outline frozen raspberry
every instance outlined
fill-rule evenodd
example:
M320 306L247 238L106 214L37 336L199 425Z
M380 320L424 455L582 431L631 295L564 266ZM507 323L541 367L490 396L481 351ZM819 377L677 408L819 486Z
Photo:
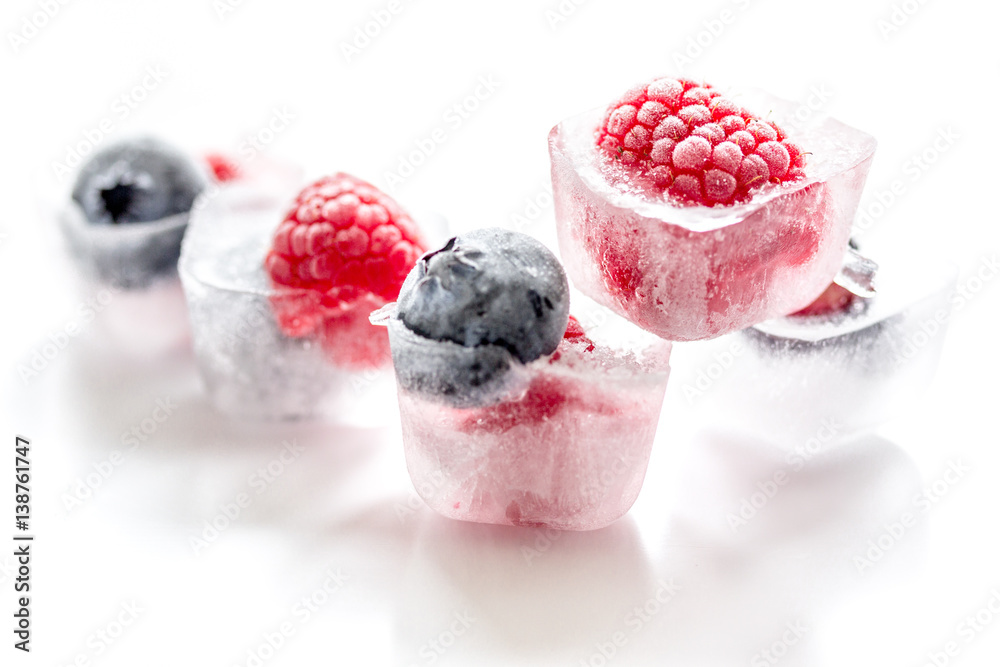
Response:
M504 401L488 407L471 409L462 419L458 428L464 432L488 431L494 433L502 433L519 424L532 425L548 420L565 408L573 407L592 414L619 414L619 408L585 392L576 391L573 380L556 376L540 375L533 379L524 395L515 400ZM596 348L577 319L571 315L561 344L549 359L549 363L558 364L562 358L563 352L573 348L578 352L593 352Z
M241 170L236 162L223 154L217 153L210 153L204 157L206 164L217 182L222 183L230 182L239 178L241 174Z
M684 79L662 78L632 89L609 107L597 135L597 145L612 160L620 163L654 190L684 204L729 205L748 200L754 191L767 183L781 183L802 177L805 160L802 150L788 141L780 128L742 108L708 85Z
M479 432L504 433L515 426L537 424L553 417L565 407L570 399L570 387L565 380L552 376L541 375L532 380L525 394L517 400L504 401L492 406L481 408L473 408L457 427L461 431L471 433Z
M563 337L563 342L576 346L584 352L591 352L595 349L595 345L591 339L587 337L584 329L575 316L570 315L567 327ZM557 361L561 358L561 353L558 348L549 361L553 363Z
M847 311L861 298L836 283L831 283L827 289L812 303L805 308L792 314L792 316L805 316L828 315Z
M297 289L280 291L271 300L281 329L286 335L297 337L317 334L322 345L336 364L354 368L378 366L389 360L388 337L385 329L372 326L366 318L370 312L395 299L405 278L425 248L425 242L413 221L393 200L370 184L346 174L339 173L310 184L298 195L291 209L277 229L265 261L266 270L275 286Z

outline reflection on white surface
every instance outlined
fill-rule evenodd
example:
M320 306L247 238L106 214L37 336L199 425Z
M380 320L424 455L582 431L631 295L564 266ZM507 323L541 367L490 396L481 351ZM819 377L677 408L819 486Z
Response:
M521 664L532 661L563 661L617 627L636 600L642 600L652 587L652 570L633 521L627 517L604 529L587 532L562 532L541 528L525 529L455 522L429 513L421 515L421 524L412 547L395 626L397 654L401 664L420 664L436 653L450 664L472 664L477 656L489 655L499 664ZM442 646L451 628L448 620L457 615L474 619L466 636L456 640L453 648Z
M68 662L81 653L107 664L131 664L152 643L184 635L211 664L296 664L324 655L350 655L353 664L680 664L717 665L746 664L780 653L782 665L826 665L829 618L840 605L914 579L927 549L927 515L912 504L922 484L915 462L898 446L877 436L832 445L803 462L766 443L720 431L698 430L688 442L660 441L661 465L652 467L637 510L604 530L575 533L451 522L424 508L407 480L396 424L368 431L314 422L238 423L215 414L201 393L190 353L177 354L146 366L120 363L90 340L67 350L64 369L34 386L29 401L54 400L62 417L45 436L61 475L50 486L46 545L39 560L50 586L76 592L41 612L39 621L67 629L65 649L46 648L53 660ZM135 603L144 610L113 645L97 650L91 636L113 621L121 605ZM167 646L162 665L182 660L187 648ZM892 529L908 512L914 518L897 537ZM152 416L160 405L171 412L161 423ZM129 450L129 434L142 438Z
M663 560L679 580L685 580L694 596L682 598L685 610L676 617L672 643L654 647L657 654L669 653L702 664L746 664L774 643L785 641L789 624L809 629L789 645L782 664L822 665L824 616L845 596L856 596L874 584L913 576L926 542L926 521L920 517L867 573L868 566L859 567L856 558L865 558L869 540L877 540L887 524L897 523L903 513L910 512L911 497L919 488L919 474L910 457L896 445L874 436L835 446L799 467L789 464L784 453L765 442L743 439L729 434L705 432L693 441L684 477L671 500L672 507Z
M923 667L955 640L960 650L947 667L994 667L1000 650L1000 614L967 641L957 629L1000 589L1000 455L995 434L1000 226L984 204L996 181L997 132L980 132L951 94L927 95L933 87L974 92L975 108L996 108L996 86L982 86L982 69L996 63L997 3L979 3L973 19L955 3L926 3L886 35L894 4L848 0L823 16L823 30L803 29L816 15L802 2L735 3L734 20L691 62L690 75L727 85L756 85L802 103L801 112L830 113L874 134L881 142L859 213L869 236L916 257L920 245L959 262L959 293L939 369L930 388L873 438L820 451L737 531L726 518L789 462L766 444L699 430L715 422L707 393L689 401L682 388L717 368L695 358L698 345L676 345L664 413L643 491L625 519L597 533L561 535L546 550L538 532L449 523L423 507L407 476L392 405L383 428L366 431L313 423L252 424L218 418L203 397L190 353L140 334L124 341L134 351L94 341L128 328L127 300L52 350L94 291L80 293L60 254L58 228L37 216L31 185L110 118L116 134L152 133L194 149L237 152L286 104L295 121L256 154L296 161L311 178L343 169L380 185L440 127L447 137L392 194L408 209L441 211L459 232L481 226L512 225L555 244L545 133L561 119L615 99L630 83L664 73L719 14L699 3L605 2L407 3L358 57L347 61L340 50L388 3L222 2L124 3L66 3L0 70L7 90L32 102L5 106L4 215L0 223L0 269L5 320L0 345L7 369L0 406L5 431L33 438L34 646L30 657L0 648L0 665L193 666L567 665ZM169 77L124 119L111 106L140 83L147 67L162 66ZM487 74L501 83L495 94L456 126L444 118ZM13 35L50 3L13 0L5 24ZM10 610L13 557L0 550L0 608ZM854 562L882 540L886 553L862 572ZM17 367L44 351L39 375L23 380ZM888 528L910 511L915 523L896 541ZM918 505L913 487L942 489L931 505ZM259 471L278 459L282 471L261 487ZM249 501L232 520L224 514L242 493ZM944 477L952 464L969 470L952 485ZM176 403L168 418L157 421L157 401ZM125 439L137 428L145 439L129 451ZM304 448L289 460L286 439ZM142 609L123 625L125 607ZM541 552L527 563L523 546Z

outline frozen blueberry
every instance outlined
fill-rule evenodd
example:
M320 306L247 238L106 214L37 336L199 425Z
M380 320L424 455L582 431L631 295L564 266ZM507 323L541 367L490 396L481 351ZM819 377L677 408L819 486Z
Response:
M87 220L94 224L117 224L149 222L189 211L195 199L205 187L205 179L193 163L181 152L155 139L144 138L115 144L96 153L80 170L71 195L82 209Z
M506 374L515 363L525 364L555 351L567 327L569 314L568 282L564 270L553 254L538 241L521 233L493 228L474 231L451 239L442 249L425 254L406 278L398 298L396 316L406 331L396 331L393 342L393 357L398 379L403 388L439 396L454 405L476 405L496 397L507 385Z
M524 364L556 350L567 326L569 304L567 279L560 263L548 249L529 235L491 227L450 239L440 250L428 253L418 261L401 288L397 313L406 326L419 335L439 341L451 341L467 347L494 345L504 348Z
M181 152L155 139L144 138L121 142L99 151L80 170L71 195L79 212L69 211L63 216L62 225L71 249L85 272L104 282L128 289L145 287L158 277L170 274L175 271L189 213L196 198L206 188L206 179L196 165Z

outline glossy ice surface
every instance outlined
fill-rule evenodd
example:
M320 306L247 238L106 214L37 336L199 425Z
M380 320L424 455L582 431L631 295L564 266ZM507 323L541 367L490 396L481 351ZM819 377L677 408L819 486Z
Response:
M950 317L955 272L949 267L909 269L884 262L879 269L877 295L848 314L824 316L792 316L771 320L736 334L739 343L732 366L711 390L710 408L716 424L725 424L791 447L845 439L878 426L896 414L926 389L936 370Z
M763 186L748 203L728 207L678 206L639 189L618 166L609 166L594 146L594 132L604 114L601 108L570 118L551 130L549 140L554 198L561 255L571 280L579 290L649 331L670 340L684 341L711 338L805 307L828 285L840 267L852 222L875 148L873 137L826 117L803 124L785 121L794 117L794 105L760 92L749 91L732 95L733 100L781 125L791 139L809 153L805 178L790 183Z
M196 355L206 390L217 408L226 413L253 418L282 419L327 415L342 421L369 423L379 419L378 407L391 400L392 378L387 369L348 371L335 365L317 337L329 333L322 328L303 337L288 337L276 323L275 309L297 299L312 298L306 290L273 290L262 264L273 234L295 192L295 187L283 193L224 188L197 203L183 247L180 270L188 302ZM385 336L384 330L373 328L368 321L368 312L382 304L361 299L351 310L340 313L338 337Z
M670 344L652 337L602 310L602 325L587 329L596 346L593 350L564 341L554 355L514 368L509 397L489 406L460 408L401 389L399 400L407 465L413 484L428 505L447 517L468 521L513 525L542 525L571 530L592 530L609 524L628 512L639 491L646 469L667 382ZM390 320L390 333L394 349L401 337L412 335L398 320ZM631 339L621 337L620 332L629 332Z

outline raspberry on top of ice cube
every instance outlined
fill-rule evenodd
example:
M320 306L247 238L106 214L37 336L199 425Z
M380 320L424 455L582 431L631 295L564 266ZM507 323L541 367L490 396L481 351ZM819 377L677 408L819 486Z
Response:
M271 247L265 258L265 269L280 294L272 299L279 326L286 335L294 337L316 335L335 363L357 368L381 365L389 360L388 340L384 330L372 327L368 320L369 313L396 298L407 275L425 249L426 244L418 227L411 218L393 199L370 184L344 172L320 179L302 190L274 234Z
M801 178L805 164L805 155L801 148L789 141L780 127L735 103L708 84L699 84L688 79L658 78L647 84L633 87L622 98L610 105L596 134L596 142L606 157L647 188L683 205L731 205L748 200L756 190L768 183L781 183Z

